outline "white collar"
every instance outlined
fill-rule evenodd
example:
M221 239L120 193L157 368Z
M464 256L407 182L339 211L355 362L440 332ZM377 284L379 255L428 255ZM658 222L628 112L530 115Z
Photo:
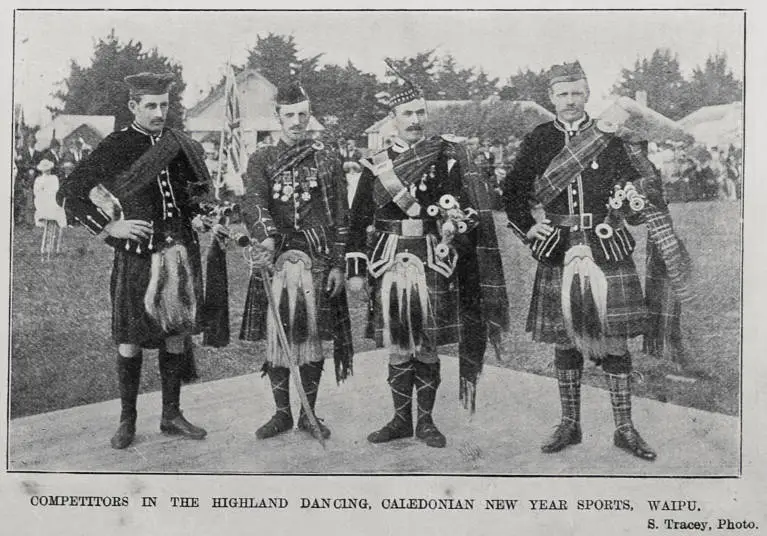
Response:
M558 118L563 127L569 132L574 132L578 131L580 126L587 120L587 116L584 112L584 115L579 119L571 123L568 123Z

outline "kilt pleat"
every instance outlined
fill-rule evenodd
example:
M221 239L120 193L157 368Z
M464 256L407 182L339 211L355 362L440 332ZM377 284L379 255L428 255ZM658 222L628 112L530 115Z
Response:
M612 337L631 338L646 333L648 326L648 317L641 282L632 259L628 258L620 262L600 266L604 273L607 281L607 335ZM563 267L539 263L535 277L531 301L525 330L532 333L533 340L546 343L568 344L570 340L567 334L561 309L561 296Z
M112 309L112 336L115 344L134 344L146 348L159 348L167 337L180 334L164 332L157 322L152 319L145 310L144 299L151 275L151 256L143 256L117 249L115 254L110 282L110 293ZM199 333L201 307L203 296L201 260L198 245L190 244L187 249L197 306L197 326L192 333Z

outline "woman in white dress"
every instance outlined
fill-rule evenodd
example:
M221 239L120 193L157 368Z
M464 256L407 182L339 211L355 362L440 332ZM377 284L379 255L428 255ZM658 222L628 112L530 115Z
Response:
M35 212L34 218L36 226L43 227L43 234L41 246L41 255L50 257L51 253L60 251L61 229L67 226L67 220L65 210L56 202L56 197L59 187L59 180L57 176L50 173L54 166L50 160L44 159L38 164L37 168L41 173L35 180L33 189Z

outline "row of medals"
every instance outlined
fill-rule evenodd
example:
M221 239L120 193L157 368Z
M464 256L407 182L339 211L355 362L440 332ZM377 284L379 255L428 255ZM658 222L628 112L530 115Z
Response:
M305 178L301 179L297 178L298 172L294 170L283 171L273 185L273 199L286 203L292 200L295 206L299 206L303 201L305 203L310 201L312 197L311 190L318 187L317 170L314 168L302 168L307 170Z

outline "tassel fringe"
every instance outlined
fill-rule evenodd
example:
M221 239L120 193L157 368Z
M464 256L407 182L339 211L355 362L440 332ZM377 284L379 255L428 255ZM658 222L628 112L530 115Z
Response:
M392 267L383 274L381 285L381 303L384 314L384 327L383 331L384 347L398 347L402 353L413 355L421 349L424 328L427 324L429 311L428 293L423 266L418 264L421 261L409 254L399 254Z
M273 278L271 291L278 308L281 323L291 346L289 352L299 365L321 360L322 350L318 332L316 295L311 270L300 260L295 261L287 260L281 263L282 268L276 271ZM277 329L273 315L269 314L267 318L267 360L277 366L288 366L279 344Z

